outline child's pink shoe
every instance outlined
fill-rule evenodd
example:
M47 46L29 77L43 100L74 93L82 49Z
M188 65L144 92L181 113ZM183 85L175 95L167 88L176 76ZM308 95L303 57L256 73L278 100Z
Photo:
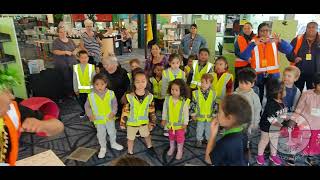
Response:
M280 157L276 155L277 156L270 156L269 159L276 165L281 165L282 163L282 161Z
M258 155L256 158L257 163L260 165L264 165L265 162L264 155Z

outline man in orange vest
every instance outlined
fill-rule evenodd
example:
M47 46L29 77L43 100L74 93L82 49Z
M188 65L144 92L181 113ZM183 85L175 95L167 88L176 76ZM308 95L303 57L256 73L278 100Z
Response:
M239 34L239 35L237 38L235 43L234 44L234 49L236 57L235 62L235 76L234 89L236 89L237 88L239 84L237 76L238 72L242 69L246 67L250 67L250 66L249 62L240 58L240 54L246 49L252 39L252 38L256 36L253 32L252 29L252 24L249 22L248 22L243 25L243 33Z
M38 133L40 132L44 133L48 136L56 135L63 131L64 125L57 119L52 118L47 121L42 121L38 119L42 119L41 115L28 108L18 104L14 99L14 97L11 92L7 89L0 88L0 165L9 165L14 166L18 157L19 143L20 132Z
M262 102L265 91L264 93L264 87L268 79L275 79L273 78L280 79L280 60L278 55L278 51L279 51L285 54L290 54L293 48L289 43L281 39L279 35L274 34L270 37L270 26L266 23L261 23L258 27L258 36L253 38L251 42L244 51L240 54L240 58L247 61L251 62L251 67L256 70L257 76L257 80L256 84L259 88L259 97Z
M298 80L295 84L300 90L302 92L306 82L307 89L312 89L313 87L312 82L312 78L314 74L320 71L320 36L318 30L318 24L315 22L309 22L307 25L306 32L296 37L290 42L293 47L293 51L287 55L287 59L294 64L301 70L301 74Z

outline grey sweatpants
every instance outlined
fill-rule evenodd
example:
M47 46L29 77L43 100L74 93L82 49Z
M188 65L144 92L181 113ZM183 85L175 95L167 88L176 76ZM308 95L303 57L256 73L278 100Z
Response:
M210 136L211 126L211 122L205 122L207 121L203 122L197 121L196 136L197 141L202 141L203 139L203 133L205 133L206 140L209 140Z
M97 135L98 141L101 147L102 148L106 148L107 141L106 138L106 132L108 132L109 137L111 145L115 143L116 143L116 136L115 121L111 120L113 121L109 121L105 124L99 124L95 125L95 126L97 130Z

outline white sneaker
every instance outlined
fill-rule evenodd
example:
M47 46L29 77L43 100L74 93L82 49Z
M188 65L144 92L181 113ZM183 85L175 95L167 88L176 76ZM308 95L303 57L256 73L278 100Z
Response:
M169 135L168 131L166 131L163 133L163 137L164 136L168 137Z
M100 148L100 151L98 155L98 159L99 157L100 159L105 157L106 152L106 148Z
M123 149L123 146L117 143L115 143L111 145L111 148L115 149L119 151Z

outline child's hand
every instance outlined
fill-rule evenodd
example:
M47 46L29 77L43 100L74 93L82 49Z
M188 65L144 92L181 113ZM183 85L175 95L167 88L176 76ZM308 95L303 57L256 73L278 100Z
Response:
M42 132L42 121L39 120L35 118L26 118L22 124L22 128L20 130L21 132L25 132L34 133Z
M155 125L153 123L149 123L148 126L149 131L152 131Z
M95 119L95 116L89 116L89 119L92 123Z
M164 128L166 124L166 122L167 121L163 120L162 119L161 124Z
M115 116L116 115L112 112L111 112L108 117L109 119L113 119Z
M219 125L219 123L216 118L211 122L211 137L216 137L218 133Z

